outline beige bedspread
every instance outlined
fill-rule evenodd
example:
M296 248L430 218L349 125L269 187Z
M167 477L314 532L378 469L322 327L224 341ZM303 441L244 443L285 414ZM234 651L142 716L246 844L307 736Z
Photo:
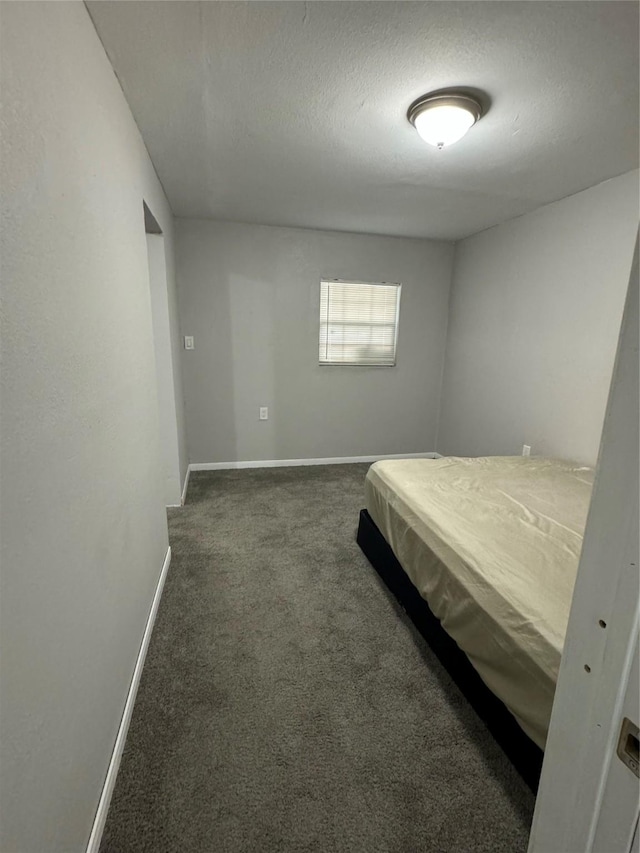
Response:
M527 734L544 749L592 486L594 470L553 459L516 457L448 458L382 461L371 466L365 482L366 508L415 586L445 628L469 658L489 688L506 704Z

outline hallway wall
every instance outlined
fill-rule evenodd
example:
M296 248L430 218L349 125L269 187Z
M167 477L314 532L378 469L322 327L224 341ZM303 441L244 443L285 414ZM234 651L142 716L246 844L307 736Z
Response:
M83 3L76 2L1 4L2 140L2 232L0 248L2 283L0 464L2 468L1 587L0 795L2 815L0 849L10 851L83 852L88 840L150 606L168 545L159 459L158 423L143 198L161 225L165 238L168 274L173 288L173 239L171 211L113 71Z

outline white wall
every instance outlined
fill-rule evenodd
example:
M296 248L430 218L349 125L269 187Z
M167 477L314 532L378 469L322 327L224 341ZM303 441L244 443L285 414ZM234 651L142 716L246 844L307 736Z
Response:
M353 456L431 451L434 447L444 349L452 244L308 230L178 219L176 223L177 270L182 333L195 336L196 350L182 353L190 462L208 462ZM402 282L397 364L394 368L333 367L317 365L320 277ZM264 423L258 420L259 406L269 406L270 419Z
M595 465L638 224L638 173L634 171L469 238L456 244L440 423L437 450L446 455L520 454L523 443L531 445L533 454L557 456Z
M173 287L172 223L170 210L125 101L83 3L52 3L3 3L1 11L2 65L2 228L0 260L2 265L1 550L1 735L0 786L2 815L0 849L25 853L83 850L88 839L152 597L168 545L162 491L147 258L142 203L145 198L165 234L169 283Z

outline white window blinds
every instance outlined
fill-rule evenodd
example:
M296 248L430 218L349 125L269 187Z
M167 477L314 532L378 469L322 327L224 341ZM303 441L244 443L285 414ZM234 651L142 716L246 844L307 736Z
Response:
M328 364L394 366L395 360L401 285L397 284L375 284L360 282L326 281L321 283L319 352L319 364Z

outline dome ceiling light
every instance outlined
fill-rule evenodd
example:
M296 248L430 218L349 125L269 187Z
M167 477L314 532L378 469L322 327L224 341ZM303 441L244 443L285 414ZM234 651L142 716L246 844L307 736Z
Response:
M412 104L408 110L407 117L418 133L426 142L440 149L459 141L467 132L483 115L483 110L479 102L471 96L460 93L426 94Z

